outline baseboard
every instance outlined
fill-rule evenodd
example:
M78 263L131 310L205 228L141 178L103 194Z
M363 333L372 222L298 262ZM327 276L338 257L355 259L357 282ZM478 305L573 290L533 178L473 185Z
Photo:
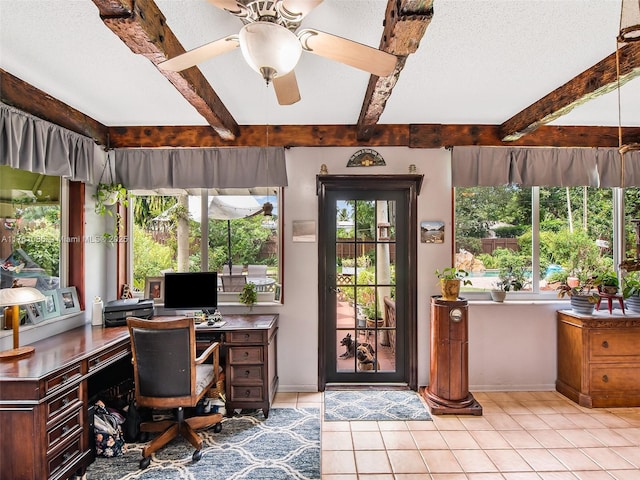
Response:
M512 391L555 391L556 389L555 384L527 385L472 385L468 388L471 393L478 392L489 392Z

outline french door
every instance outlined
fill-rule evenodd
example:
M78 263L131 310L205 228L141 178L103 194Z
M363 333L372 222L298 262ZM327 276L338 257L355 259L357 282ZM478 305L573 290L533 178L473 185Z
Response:
M415 389L417 371L415 267L416 233L415 210L417 190L421 176L319 176L319 183L319 248L320 350L319 388L323 390L327 383L397 383L406 384Z

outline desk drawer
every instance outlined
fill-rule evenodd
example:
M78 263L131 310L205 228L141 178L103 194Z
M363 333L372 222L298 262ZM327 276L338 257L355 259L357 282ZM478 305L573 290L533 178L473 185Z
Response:
M264 399L263 390L262 386L241 386L231 385L231 402L254 401L263 401Z
M52 451L72 437L77 435L81 435L82 431L82 410L78 409L74 413L47 431L47 451L48 453Z
M264 348L261 346L249 346L247 347L233 347L228 349L228 361L230 365L245 364L264 364Z
M640 361L640 330L629 330L621 331L615 330L613 331L603 331L591 332L589 339L590 353L591 360L597 360L601 361L609 357L625 357L632 361Z
M266 331L232 331L226 333L225 343L230 344L262 344L266 343Z
M638 372L640 369L640 364L627 364L605 365L592 365L590 368L590 389L591 393L598 392L604 392L619 395L626 392L640 392L640 379Z
M129 345L125 344L102 352L88 358L88 365L89 373L103 368L108 365L128 356L131 351Z
M245 384L261 384L263 380L263 367L260 365L234 366L230 367L230 382L232 385Z
M63 388L79 380L82 376L82 371L81 364L79 363L67 369L57 373L49 377L44 379L44 396L48 395L54 392L55 390Z
M77 437L65 448L58 453L47 456L47 468L48 478L60 475L66 468L70 467L73 463L81 458L83 452L81 446L81 435L77 435ZM58 477L62 479L67 477Z
M65 416L74 409L80 409L83 405L80 385L79 385L51 399L45 404L46 412L46 418L47 428L51 428L61 416Z

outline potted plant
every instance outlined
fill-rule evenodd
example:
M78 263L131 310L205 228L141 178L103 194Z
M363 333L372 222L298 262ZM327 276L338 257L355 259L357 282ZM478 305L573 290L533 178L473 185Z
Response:
M435 274L438 278L440 283L442 298L442 300L449 301L455 301L459 298L460 285L470 285L473 283L467 278L469 273L465 270L454 267L446 267L441 271L436 269Z
M598 290L602 293L610 295L617 295L619 287L619 282L618 278L616 274L613 270L609 269L605 269L598 273L596 277L596 281L598 286Z
M561 284L556 290L559 298L569 297L573 311L580 314L591 315L600 298L597 287L598 283L597 277L589 275L585 280L581 280L577 286L571 286L566 283Z
M506 293L510 291L517 291L522 290L526 282L524 269L520 268L515 269L512 267L507 267L500 270L499 277L499 281L494 285L497 287L490 292L493 300L497 302L503 302L506 296Z
M107 215L114 217L115 220L113 233L105 233L104 236L107 240L117 236L121 225L121 216L117 209L108 208L119 203L128 208L128 202L127 191L121 183L99 183L96 192L92 197L95 201L95 205L94 209L97 214L102 216Z
M629 273L623 277L623 284L622 293L625 300L626 307L631 311L635 313L640 313L640 272L636 271Z
M251 310L253 306L257 301L257 293L255 284L247 282L244 286L242 290L239 295L239 300L244 304Z

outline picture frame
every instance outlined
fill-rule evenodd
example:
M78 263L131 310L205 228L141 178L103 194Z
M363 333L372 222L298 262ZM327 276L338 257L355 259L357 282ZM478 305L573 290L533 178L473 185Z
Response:
M46 299L41 302L43 309L44 319L54 318L60 315L60 304L56 290L49 290L41 292L45 295Z
M80 307L78 299L76 287L72 285L72 287L61 288L57 290L58 294L58 298L60 310L60 315L66 315L79 312L80 311Z
M281 284L277 283L275 284L274 293L274 301L277 302L281 302Z
M34 303L25 305L26 314L28 319L31 324L36 324L41 322L45 319L44 314L44 302L38 302Z
M164 303L164 276L159 276L157 277L146 277L145 282L145 293L144 298L153 299L154 304L159 303Z
M441 221L422 221L420 225L420 235L421 243L426 243L439 244L444 243L445 235L445 223Z

